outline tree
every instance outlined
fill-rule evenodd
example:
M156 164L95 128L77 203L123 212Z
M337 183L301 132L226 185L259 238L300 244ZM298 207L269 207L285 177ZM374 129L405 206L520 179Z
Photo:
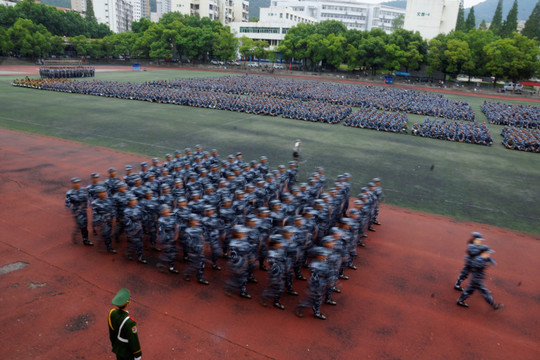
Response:
M523 29L521 33L529 38L534 39L540 40L540 1L538 1L525 24Z
M517 0L514 0L513 6L512 7L508 14L505 22L503 23L501 31L501 36L504 37L511 37L513 32L517 30L518 7L518 5Z
M234 59L236 54L236 50L239 42L230 31L229 27L225 27L218 32L214 37L213 44L213 54L219 58L223 60L229 60Z
M267 49L269 46L268 42L264 40L257 40L253 42L254 49L253 47L253 55L258 59L263 59L267 57L268 53Z
M498 4L495 11L489 30L490 30L496 35L500 35L502 28L502 6L503 0L499 0Z
M54 35L56 36L52 36L51 41L51 54L61 55L64 54L65 50L65 42L64 38Z
M97 24L97 18L96 20L95 13L93 7L93 0L87 0L86 18L88 22L96 22Z
M5 55L9 54L9 53L13 47L11 40L8 35L7 31L2 27L0 27L0 53L1 55Z
M468 71L468 75L473 76L484 76L489 75L486 69L487 60L484 49L486 45L496 40L496 36L489 30L472 29L467 33L466 40L469 46L471 53L471 59L474 65L472 70Z
M145 18L142 18L138 21L136 21L132 22L131 29L134 33L141 34L143 33L149 28L152 23L149 19Z
M240 44L239 51L242 57L245 58L249 58L253 55L254 43L253 39L244 36L240 38Z
M445 40L445 35L440 35L435 38L431 39L429 42L427 57L427 62L428 66L426 70L427 73L432 76L436 72L445 70L444 63L444 49L445 45L443 41Z
M465 31L466 29L466 25L465 21L464 12L463 2L460 2L459 7L456 24L455 31Z
M486 30L488 29L486 21L483 19L480 24L478 28L480 30Z
M505 38L499 39L486 45L484 49L488 60L486 66L491 75L497 78L501 77L511 79L515 81L523 79L527 79L538 73L540 65L537 59L540 54L540 51L535 40L530 39L518 33L514 33L513 38Z
M52 34L42 25L35 25L31 20L19 18L14 25L8 29L7 34L13 46L14 51L20 55L34 57L47 56L51 50L51 42Z
M465 25L466 31L469 31L476 28L476 22L475 18L474 7L471 7L470 11L465 22Z
M90 46L89 41L87 37L83 35L80 35L70 38L70 41L72 45L75 49L77 53L78 56L84 56L88 55L88 53Z
M402 29L404 25L404 20L405 16L402 14L393 19L392 22L392 31L396 31L398 29Z
M445 57L447 58L448 64L446 68L446 72L453 75L457 75L463 72L462 70L467 73L474 68L474 64L471 58L471 52L468 44L466 41L455 39L450 39L447 44L447 48L444 52Z

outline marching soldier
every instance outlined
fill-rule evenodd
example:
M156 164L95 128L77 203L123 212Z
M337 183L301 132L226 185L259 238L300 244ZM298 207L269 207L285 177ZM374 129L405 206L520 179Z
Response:
M81 189L81 181L78 177L71 178L72 187L73 188L66 193L65 202L66 208L70 208L75 220L75 226L72 233L72 239L75 243L76 234L80 231L84 245L93 246L92 242L88 240L88 227L87 207L88 201L86 193L82 187Z

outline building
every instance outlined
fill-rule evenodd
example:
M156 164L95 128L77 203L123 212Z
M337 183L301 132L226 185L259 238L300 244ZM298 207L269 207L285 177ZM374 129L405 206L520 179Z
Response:
M131 24L133 21L133 6L130 0L108 0L106 1L94 1L93 3L95 15L98 23L103 23L108 25L113 32L118 33L128 31L131 29Z
M379 28L388 33L393 31L392 23L397 17L405 15L405 10L380 4L381 0L361 0L357 1L351 0L271 0L271 6L284 6L292 8L295 12L314 19L320 22L327 20L337 20L341 22L349 29L363 30L368 31L375 28Z
M260 20L257 22L233 22L229 25L233 34L236 38L247 37L256 40L264 40L268 42L271 50L282 42L285 37L285 35L290 28L302 23L316 24L317 20L296 12L292 8L286 7L279 7L271 6L270 8L260 8Z
M461 0L408 0L407 5L404 26L405 30L418 31L422 37L429 40L442 33L445 34L455 30L459 8Z
M87 1L85 0L71 0L71 9L82 14L84 14L86 13Z
M218 20L225 26L234 21L248 21L249 4L248 1L242 0L170 0L171 4L170 11L175 11L185 15L198 15L201 17L207 17L213 20Z
M245 0L233 0L233 10L232 8L233 16L233 21L236 22L248 22L249 20L249 2Z
M19 2L23 0L16 1L18 0L0 0L0 5L7 6L14 6ZM37 0L36 3L38 3Z
M143 17L142 14L142 1L140 0L131 0L132 5L133 9L133 21L141 21L139 20ZM75 1L77 0L73 0L71 1Z

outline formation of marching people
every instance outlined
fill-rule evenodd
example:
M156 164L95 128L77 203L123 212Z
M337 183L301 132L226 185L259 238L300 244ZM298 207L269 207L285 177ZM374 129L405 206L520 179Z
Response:
M39 67L39 73L41 78L50 78L57 79L70 78L95 77L95 67L85 66L47 66L45 67Z
M437 119L431 120L427 116L422 125L415 123L411 131L412 135L432 138L451 141L462 142L490 146L494 143L489 129L485 123L471 122L466 123L462 121L458 122Z
M143 83L122 83L107 81L71 81L63 79L45 79L36 87L33 81L29 87L52 91L75 93L118 98L236 111L267 115L283 115L283 117L335 123L340 121L351 113L351 107L373 107L379 110L420 114L458 120L475 121L475 114L469 104L448 99L441 95L427 94L405 89L394 89L366 86L275 78L248 75L227 77L211 78L180 79L169 81L155 81ZM24 80L15 80L13 86L28 86ZM340 116L330 117L326 115L335 111Z
M514 105L497 102L490 102L484 101L481 107L482 112L486 115L489 123L498 125L502 125L521 128L534 129L540 129L540 108L530 105Z
M511 127L504 127L500 135L504 137L503 138L502 144L508 149L540 153L540 130L527 129Z
M72 238L75 243L81 233L84 245L93 246L89 237L87 207L91 208L93 233L101 238L109 253L116 254L112 241L118 243L125 234L128 244L126 256L146 265L144 242L159 254L159 270L177 274L180 255L186 265L182 275L187 282L193 277L201 284L209 285L204 275L207 262L215 272L221 270L221 261L226 261L232 273L226 284L226 290L229 295L236 293L244 298L252 298L247 289L248 283L257 283L255 269L268 272L268 287L263 291L262 300L264 306L271 302L278 309L285 309L280 300L283 294L298 296L293 286L293 281L307 281L302 268L310 267L308 294L298 305L297 316L303 316L302 308L311 307L316 318L325 319L320 309L322 304L337 305L331 295L341 292L337 280L347 280L346 269L356 270L354 263L358 247L365 247L366 231L376 231L373 225L378 225L379 203L384 199L379 178L374 178L361 192L350 210L350 176L347 172L338 176L335 182L329 182L322 167L317 167L305 183L297 183L297 162L290 161L287 168L282 164L272 171L265 156L256 161L244 162L241 151L221 161L217 150L205 151L197 144L194 152L189 148L167 155L164 163L154 157L150 163L142 161L138 172L130 165L125 165L125 174L120 178L114 168L109 168L107 177L103 181L98 173L91 173L91 183L84 187L80 178L71 179L72 189L66 193L65 204L72 212L75 222Z

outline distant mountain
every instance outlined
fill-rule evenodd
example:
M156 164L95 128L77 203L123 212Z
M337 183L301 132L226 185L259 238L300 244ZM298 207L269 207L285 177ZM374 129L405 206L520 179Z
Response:
M50 5L57 7L59 7L71 9L71 1L69 0L42 0L41 3L41 4Z
M488 24L492 19L494 14L499 0L486 0L478 4L474 8L474 12L477 25L481 23L482 20L485 20ZM538 0L518 0L518 20L527 20L532 12ZM504 21L513 4L514 0L503 0L503 21ZM465 18L466 18L470 10L471 9L465 9Z
M399 8L406 9L407 1L405 0L398 0L396 1L386 1L381 3L381 4L393 7Z
M270 6L271 2L271 0L249 0L249 17L250 21L253 17L260 18L260 13L259 9L262 8L266 8Z

